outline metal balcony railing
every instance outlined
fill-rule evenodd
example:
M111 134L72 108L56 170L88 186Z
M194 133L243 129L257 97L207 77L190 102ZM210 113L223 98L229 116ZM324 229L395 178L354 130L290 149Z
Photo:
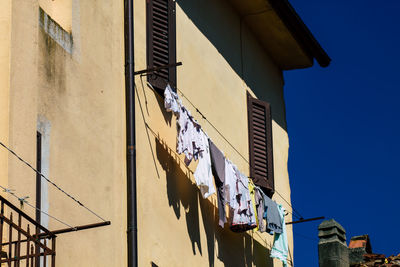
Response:
M0 239L1 243L0 250L0 262L1 266L17 266L36 267L45 266L55 267L56 243L56 236L25 213L7 200L4 197L0 196Z

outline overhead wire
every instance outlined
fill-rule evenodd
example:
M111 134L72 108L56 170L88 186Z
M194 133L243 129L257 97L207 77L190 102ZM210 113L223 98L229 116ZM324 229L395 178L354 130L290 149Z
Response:
M183 93L179 88L175 87L186 100L195 108L196 112L198 112L204 120L208 122L217 133L233 148L236 153L241 156L244 161L251 167L249 162L235 147L214 125L214 124L209 121L205 116ZM293 207L279 192L275 190L274 192L276 192L292 209L297 214L293 214L295 213L289 211L291 214L299 219L303 219L303 216L296 210ZM140 77L142 80L142 76L148 76L145 74L141 74ZM156 92L150 83L149 87ZM142 81L142 85L143 87L143 83Z
M66 226L70 228L76 229L76 228L65 222L55 217L35 206L34 206L27 201L26 199L30 197L20 197L15 194L12 189L9 189L0 185L0 189L1 187L3 190L3 192L5 192L16 198L22 203L26 204L32 208L44 214L53 219Z
M202 113L198 107L193 104L191 100L187 97L185 95L180 89L175 86L175 88L181 95L181 96L185 98L188 102L212 128L224 139L227 143L249 166L251 169L250 163L236 148L216 127L213 123L208 120L206 116ZM299 219L303 219L304 218L284 197L276 190L274 190L287 205L293 210L293 212L289 211L291 214ZM142 74L141 73L140 78L141 80L143 76L147 76L150 74ZM157 93L159 93L151 86L148 87ZM143 83L142 81L142 85L143 87Z
M36 173L46 180L46 181L52 185L64 194L82 207L95 216L104 222L106 222L106 220L92 210L90 209L81 202L71 195L64 190L48 178L39 171L37 170L30 164L22 158L7 146L0 141L0 145L10 152L10 153L16 157L22 162L30 168Z

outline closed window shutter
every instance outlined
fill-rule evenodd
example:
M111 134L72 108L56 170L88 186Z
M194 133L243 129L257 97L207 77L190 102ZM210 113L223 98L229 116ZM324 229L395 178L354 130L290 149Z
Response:
M273 156L272 139L272 121L270 104L266 102L253 98L248 92L247 96L248 114L249 136L250 173L250 175L256 185L258 185L264 189L267 194L271 197L274 192Z
M148 68L156 67L176 63L176 34L175 11L175 1L171 0L147 0L147 60ZM173 87L176 87L176 67L171 68L163 69L156 72L155 75L149 75L148 80L155 88L164 89L168 81Z

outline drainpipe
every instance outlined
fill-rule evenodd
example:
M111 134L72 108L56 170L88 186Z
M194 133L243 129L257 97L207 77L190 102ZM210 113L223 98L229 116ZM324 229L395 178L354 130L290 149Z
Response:
M126 154L127 176L127 231L128 267L138 267L137 240L137 217L136 176L136 152L135 129L135 107L134 70L134 44L133 39L134 35L133 28L133 0L124 0L124 29L125 51L125 87L126 109Z

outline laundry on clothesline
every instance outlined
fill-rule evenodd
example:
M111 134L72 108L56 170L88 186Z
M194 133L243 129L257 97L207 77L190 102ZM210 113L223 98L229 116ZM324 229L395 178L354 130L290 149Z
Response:
M271 250L271 255L269 255L273 258L277 258L283 262L283 266L285 267L287 266L288 246L287 236L286 231L286 227L282 227L282 233L275 233L273 246ZM284 215L285 211L282 205L278 205L278 210L280 218L282 222L283 226L285 226L285 222Z
M228 202L228 201L225 195L226 186L225 183L225 157L222 151L221 152L209 138L209 144L211 157L212 167L212 171L217 189L218 210L219 218L219 224L222 228L227 221L226 217L225 206Z
M228 221L230 229L234 232L242 232L254 229L263 232L267 232L274 235L274 243L271 252L271 257L281 259L285 267L288 253L288 247L283 207L268 197L260 187L254 185L251 179L238 170L237 166L224 156L224 153L217 147L203 130L198 122L194 119L189 110L185 107L177 94L168 84L165 89L164 94L164 104L166 111L171 112L177 117L177 153L186 155L184 161L188 167L193 160L198 162L194 175L196 183L199 187L202 197L207 198L217 192L219 224L222 228ZM226 204L229 208L229 221L227 220L226 211Z
M232 220L230 224L230 229L235 232L242 232L253 229L257 227L255 212L251 199L248 184L249 186L249 181L248 177L243 174L239 171L235 165L233 165L233 170L234 168L236 178L234 188L234 198L232 198L233 204L231 202L230 204L232 216L231 215Z
M198 155L198 160L199 162L195 171L194 176L197 184L200 188L201 195L206 198L215 193L216 191L213 181L211 166L210 149L207 135L201 129L199 135L200 135L199 146L202 148Z

